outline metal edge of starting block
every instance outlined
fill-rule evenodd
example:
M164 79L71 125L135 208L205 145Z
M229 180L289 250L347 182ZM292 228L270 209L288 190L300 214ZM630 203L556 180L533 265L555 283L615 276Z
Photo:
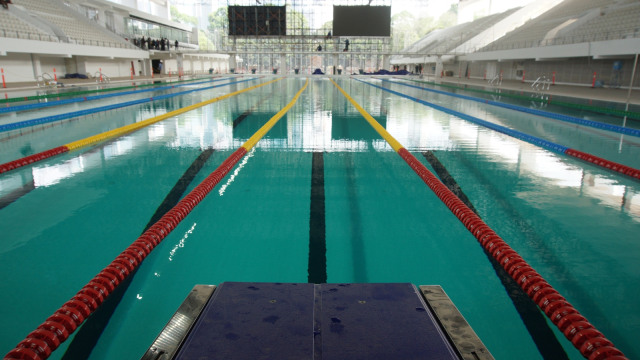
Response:
M440 324L447 334L451 342L464 360L494 360L494 358L445 292L440 285L421 285L419 288L425 300L435 315Z
M194 324L211 297L216 288L216 285L196 285L185 299L176 312L140 360L159 360L172 359L179 349Z

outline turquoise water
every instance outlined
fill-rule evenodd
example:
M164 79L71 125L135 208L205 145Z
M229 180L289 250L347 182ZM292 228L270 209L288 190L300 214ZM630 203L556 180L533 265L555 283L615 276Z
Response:
M313 78L295 106L142 263L91 354L91 359L139 359L195 284L217 284L224 281L306 282L308 275L312 152L322 152L324 167L327 282L410 282L418 285L441 284L496 359L542 359L540 352L481 246L396 153L374 131L326 78ZM0 199L16 198L0 210L0 275L0 313L6 324L0 331L0 351L6 353L57 309L142 233L147 223L186 170L206 148L215 150L187 187L190 191L295 95L305 79L289 78L183 114L101 145L66 154L0 176ZM457 182L481 217L630 358L640 357L635 335L640 331L639 284L640 183L503 135L354 80L341 79L336 81L429 169L433 169L422 153L431 151ZM474 103L391 84L389 88L634 167L640 167L638 139ZM0 134L1 163L266 81L262 79L145 105L79 118L27 132ZM570 359L583 358L557 330L552 330ZM51 356L61 358L71 338ZM248 110L254 110L235 127L231 124Z

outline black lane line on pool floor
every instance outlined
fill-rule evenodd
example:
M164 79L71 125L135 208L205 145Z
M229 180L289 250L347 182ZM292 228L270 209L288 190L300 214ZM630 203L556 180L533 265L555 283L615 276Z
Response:
M89 318L85 322L77 332L70 344L63 357L64 360L73 359L87 359L90 355L116 309L130 285L132 280L137 272L136 267L105 300ZM151 218L150 222L144 227L143 233L172 208L176 205L192 181L213 153L215 150L212 148L205 150L198 156L173 187Z
M313 152L312 159L311 192L310 211L309 236L308 282L318 284L326 283L327 279L326 264L326 238L325 215L324 165L323 152Z
M0 197L0 210L6 207L23 196L27 194L31 191L35 189L35 183L33 179L32 179L21 187L14 190L2 197Z
M537 306L512 278L493 257L486 249L482 248L492 265L497 275L504 287L540 353L544 359L568 359L567 354L549 326L545 318ZM463 192L455 180L450 174L446 168L438 159L432 151L428 151L421 153L432 167L442 182L469 208L480 217L468 198Z
M138 268L135 268L105 300L97 309L82 325L78 330L62 358L64 360L83 360L89 358L91 353L124 295L136 273ZM215 150L211 148L203 151L194 161L170 191L152 216L151 219L142 232L143 233L179 202L188 187ZM236 118L233 123L233 127L235 127L252 113L262 101L261 102L243 113Z

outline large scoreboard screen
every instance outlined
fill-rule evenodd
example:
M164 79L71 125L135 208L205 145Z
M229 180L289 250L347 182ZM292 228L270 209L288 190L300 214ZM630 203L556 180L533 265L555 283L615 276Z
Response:
M333 36L370 36L389 37L391 30L391 6L333 6Z
M275 36L286 35L286 6L228 6L229 35L242 36L270 35Z

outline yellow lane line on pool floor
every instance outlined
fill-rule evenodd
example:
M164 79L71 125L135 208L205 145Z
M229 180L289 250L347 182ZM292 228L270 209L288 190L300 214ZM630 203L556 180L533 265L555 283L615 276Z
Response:
M290 109L297 101L299 97L306 88L309 82L308 78L303 86L294 97L290 103L289 103L276 114L266 123L253 135L241 146L247 150L247 151L251 150L260 139L282 118Z
M349 101L416 173L443 203L462 223L479 242L491 257L496 260L526 294L547 316L557 328L563 331L559 325L565 321L571 326L576 326L581 320L572 319L568 316L578 315L584 318L569 302L564 300L560 311L551 312L547 309L559 300L544 300L549 296L554 296L566 299L556 290L519 255L490 227L405 148L396 140L370 115L357 103L334 81L330 79L339 90ZM594 354L598 351L604 352L611 342L598 331L601 342L592 349L583 350L577 341L582 336L580 332L570 333L564 332L565 336L585 358L593 358L588 354ZM591 330L597 331L585 318L585 322L591 326ZM613 352L623 354L619 350L611 347ZM500 253L504 257L499 259Z
M214 98L169 112L161 115L105 132L76 141L64 145L70 150L74 150L86 146L128 133L150 125L157 122L167 119L221 100L270 84L283 79L283 77L276 79L241 90Z
M347 99L360 113L369 123L388 143L394 151L398 152L403 146L394 138L365 110L338 85L334 80L330 78L330 80L337 88Z

